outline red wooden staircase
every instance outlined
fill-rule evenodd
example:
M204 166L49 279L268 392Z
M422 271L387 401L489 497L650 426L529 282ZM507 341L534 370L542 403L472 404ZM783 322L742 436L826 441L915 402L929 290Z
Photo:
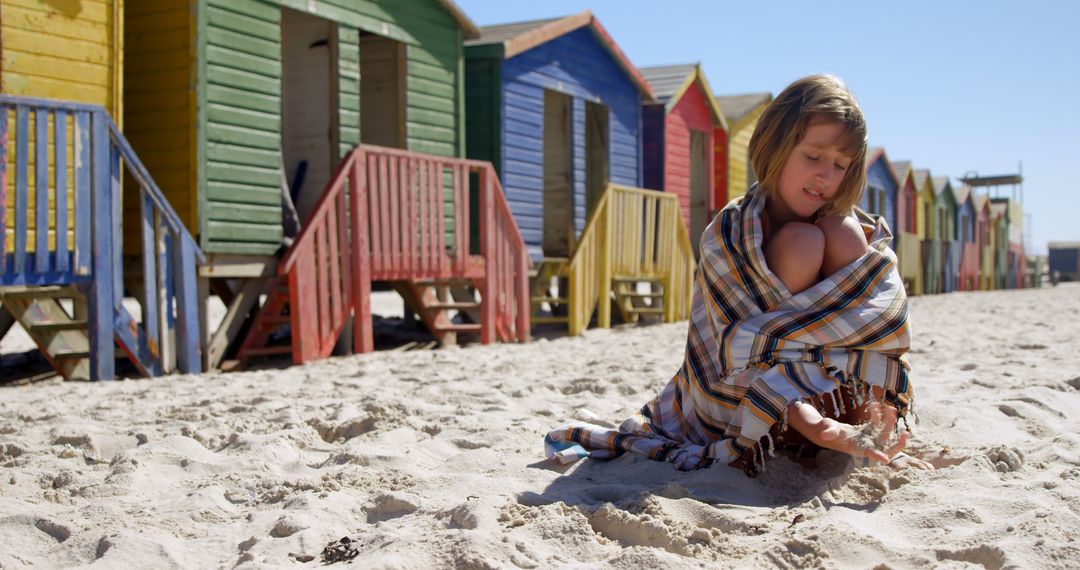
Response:
M238 353L239 360L291 352L295 364L329 356L352 314L355 318L353 348L357 353L374 350L370 298L372 281L389 281L441 342L453 343L460 334L478 336L481 343L526 341L529 337L528 259L524 244L490 163L363 145L347 154L303 229L279 264L280 282L270 291ZM291 327L291 344L273 346L274 333L287 324Z

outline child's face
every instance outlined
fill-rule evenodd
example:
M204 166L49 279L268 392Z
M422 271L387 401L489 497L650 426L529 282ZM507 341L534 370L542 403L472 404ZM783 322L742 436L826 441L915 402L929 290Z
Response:
M791 213L800 218L810 218L836 195L847 169L851 164L853 158L843 152L841 146L845 130L842 123L829 121L810 123L803 138L791 152L780 172L777 196Z

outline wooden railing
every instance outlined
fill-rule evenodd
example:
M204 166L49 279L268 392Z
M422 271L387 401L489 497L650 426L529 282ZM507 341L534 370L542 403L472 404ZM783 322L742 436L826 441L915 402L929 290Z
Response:
M578 335L586 328L594 310L598 310L598 326L606 328L611 324L610 302L613 278L660 279L665 290L664 319L669 322L689 317L695 267L693 251L681 213L677 196L673 194L614 185L609 185L595 207L570 262L569 275L570 300L569 334Z
M289 276L294 361L299 362L328 357L351 312L357 317L353 345L357 353L373 350L369 296L372 281L463 278L481 282L481 342L527 340L529 333L528 260L524 244L491 164L363 145L348 153L291 248L279 264L279 274ZM479 225L479 261L472 256L471 227ZM470 215L472 193L477 198L477 216Z
M909 294L923 294L921 243L919 237L915 234L904 232L900 232L897 237L897 253L899 260L899 271L901 278L910 285Z
M111 379L114 375L114 338L143 373L154 376L176 369L189 374L201 370L196 284L197 264L205 260L201 251L107 112L101 107L0 94L0 193L0 287L87 284L91 371L92 379ZM141 206L142 284L136 295L141 305L141 322L136 322L123 306L124 276L121 197L121 175L125 168L135 182ZM8 161L14 166L13 200L9 200ZM9 204L14 224L9 227Z

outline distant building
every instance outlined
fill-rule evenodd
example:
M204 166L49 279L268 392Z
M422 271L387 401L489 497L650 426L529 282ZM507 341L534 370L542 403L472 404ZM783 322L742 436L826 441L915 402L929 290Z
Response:
M1059 280L1068 281L1080 281L1080 241L1073 242L1050 242L1048 260L1049 270L1051 274L1057 271Z

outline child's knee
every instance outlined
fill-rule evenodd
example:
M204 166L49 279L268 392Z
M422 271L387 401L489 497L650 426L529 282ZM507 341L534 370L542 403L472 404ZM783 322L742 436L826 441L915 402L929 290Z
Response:
M816 283L824 257L826 240L823 230L810 223L790 222L781 227L771 238L766 248L766 261L773 273L777 275L793 293L803 290Z
M868 250L868 242L860 224L851 216L830 215L819 218L814 224L821 230L824 237L823 275L827 276L849 264L864 255Z

